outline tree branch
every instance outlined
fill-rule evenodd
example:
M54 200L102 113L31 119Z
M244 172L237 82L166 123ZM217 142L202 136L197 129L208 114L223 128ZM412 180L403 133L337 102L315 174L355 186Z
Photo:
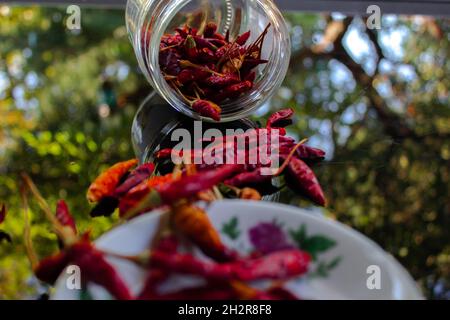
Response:
M356 82L360 84L365 90L365 95L368 99L370 103L370 107L376 112L378 117L382 123L386 133L395 139L403 139L407 137L416 137L415 132L409 128L401 117L390 111L384 100L373 86L373 82L377 74L371 76L366 73L362 66L354 61L348 53L343 44L343 39L353 19L348 17L341 21L342 26L338 29L334 21L332 26L333 30L333 50L330 52L320 52L316 50L306 49L300 51L292 61L297 61L306 57L322 58L327 59L335 59L344 65L351 73ZM379 50L382 50L378 43ZM339 29L339 33L334 32ZM381 51L380 56L384 56Z

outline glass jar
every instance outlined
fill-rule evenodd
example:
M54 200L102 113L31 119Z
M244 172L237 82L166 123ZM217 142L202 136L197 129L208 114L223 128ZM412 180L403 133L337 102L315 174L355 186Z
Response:
M149 162L153 161L153 157L156 152L162 149L171 148L179 143L176 141L172 141L172 133L178 129L186 129L191 133L192 139L192 144L194 144L196 138L194 134L194 126L200 124L194 120L180 113L173 109L154 91L143 102L135 116L132 127L132 142L135 154L141 163ZM201 135L209 129L217 129L225 135L227 129L240 129L245 130L257 128L257 124L249 119L242 119L225 123L200 123L202 126Z
M135 153L141 163L153 162L155 153L160 150L167 148L172 148L179 143L172 141L172 133L178 129L185 129L192 133L197 121L180 113L169 107L166 101L153 91L144 101L141 105L134 119L132 127L132 142ZM257 123L249 119L246 118L238 120L232 121L225 123L202 123L202 134L209 129L217 129L226 134L227 129L241 129L245 131L249 129L254 129L258 127ZM276 202L280 196L280 192L276 192L264 196L262 200ZM277 178L273 180L276 185L281 184ZM191 143L194 143L196 138L193 134ZM165 172L159 172L164 174Z
M218 26L218 32L224 34L228 29L232 39L249 30L251 31L250 43L256 40L270 22L271 26L262 49L262 58L270 61L266 64L259 66L257 70L257 77L253 89L240 97L231 101L221 104L223 111L221 121L226 122L246 117L268 100L280 86L286 75L290 59L291 49L289 33L284 18L272 0L128 0L126 11L126 22L129 35L141 69L145 76L157 93L169 103L172 107L186 115L198 120L212 121L199 115L173 90L162 76L159 64L159 47L162 36L166 33L172 33L175 28L186 25L200 29L208 22L215 22Z

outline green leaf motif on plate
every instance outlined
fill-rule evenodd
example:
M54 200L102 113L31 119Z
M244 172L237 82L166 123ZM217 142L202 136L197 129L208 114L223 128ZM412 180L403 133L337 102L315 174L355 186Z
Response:
M230 221L224 224L221 231L231 239L234 240L236 240L240 235L241 234L238 228L239 222L238 218L237 217L233 217Z
M79 300L85 301L87 300L91 301L89 300L94 300L94 299L91 294L89 290L87 289L83 289L85 290L80 290L79 295Z
M298 247L310 253L313 259L317 260L318 255L325 252L337 245L337 242L323 235L318 235L308 236L307 232L307 228L305 224L303 224L296 230L290 230L290 234L293 240L294 240Z
M319 278L326 278L330 275L328 274L339 265L342 259L343 258L339 256L335 258L328 262L322 261L317 264L317 266L316 270L312 272L309 276L309 277L314 278L314 277Z

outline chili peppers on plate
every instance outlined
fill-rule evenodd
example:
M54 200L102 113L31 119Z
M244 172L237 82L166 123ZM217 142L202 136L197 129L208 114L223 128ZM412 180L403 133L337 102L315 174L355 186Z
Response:
M161 40L159 58L160 68L164 77L169 84L191 107L195 112L204 117L219 121L222 110L220 105L230 99L235 99L252 89L256 78L255 68L269 62L260 58L265 37L269 30L270 24L253 43L247 45L252 33L248 31L238 36L231 42L229 32L225 35L218 33L216 24L209 22L204 29L202 34L199 34L197 29L186 26L176 29L174 34L165 34Z
M297 249L280 251L257 258L246 258L235 261L222 263L208 262L199 259L190 254L168 253L161 251L151 251L144 260L141 256L136 262L146 264L167 270L176 273L186 274L200 276L210 281L231 281L236 280L246 282L265 279L270 279L274 280L281 279L285 280L294 277L302 275L307 272L311 258L308 253Z
M50 284L54 284L59 276L68 265L75 265L80 268L82 280L84 284L91 283L95 283L107 289L116 299L125 300L129 300L133 298L125 282L110 263L106 259L106 255L100 251L90 241L88 232L78 236L74 220L65 202L61 201L58 202L56 214L53 216L50 208L39 192L34 184L28 176L24 176L24 181L28 187L35 196L39 204L46 214L47 219L51 222L63 245L61 251L38 262L31 260L36 277L41 280ZM27 244L31 243L30 239L24 239ZM30 237L30 233L26 231L26 237ZM109 180L104 175L103 181ZM32 256L36 256L36 252L32 252ZM32 247L26 249L32 251ZM25 204L26 213L28 210Z
M75 265L79 267L83 278L83 282L93 282L105 288L118 300L128 300L132 299L132 295L124 282L116 271L106 260L104 254L96 249L93 244L86 240L81 240L65 249L61 252L53 256L43 259L39 264L35 270L35 274L41 280L53 284L57 278L64 270L69 265Z

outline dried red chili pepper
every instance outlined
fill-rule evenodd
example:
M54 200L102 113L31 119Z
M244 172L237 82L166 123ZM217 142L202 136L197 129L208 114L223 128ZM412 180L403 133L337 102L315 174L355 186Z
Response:
M198 51L196 42L194 38L190 35L188 35L185 40L184 47L186 53L189 60L194 61L196 61L198 57Z
M99 251L90 243L84 242L86 243L81 242L72 246L68 251L69 258L71 262L80 267L82 276L85 281L93 282L103 287L117 299L120 300L132 300L132 295L125 283L121 278L116 271L105 259L104 255Z
M226 42L228 42L225 37L225 36L221 34L216 32L213 36L213 38Z
M177 79L180 84L185 85L193 81L195 81L195 77L194 73L192 69L184 69L178 74Z
M217 60L217 65L220 65L222 61L220 60L224 59L227 54L231 57L232 55L230 52L234 46L235 45L226 42L226 44L218 49L215 53L215 56Z
M157 287L161 284L170 276L170 272L164 269L152 268L150 269L144 285L141 291L136 298L139 300L151 300L155 299ZM169 235L164 235L160 238L156 239L159 241L156 244L152 242L153 249L163 251L169 254L176 254L179 244L177 237L172 234L167 234Z
M237 37L238 38L234 41L241 46L245 45L248 40L249 40L251 33L251 31L248 31L243 34Z
M288 290L280 286L276 286L268 289L267 291L259 292L253 297L253 300L275 300L290 301L299 300L298 297Z
M93 182L89 188L87 193L87 197L90 202L97 202L106 197L114 196L114 193L118 185L121 180L132 168L136 166L138 162L135 158L127 161L118 163L113 166L105 171Z
M218 49L210 40L203 38L199 36L194 37L194 38L196 45L199 49L207 49L212 50L210 51L215 51ZM213 56L214 56L214 52L213 52Z
M157 160L161 160L170 159L172 155L172 150L174 149L168 148L160 150L156 153L155 157Z
M243 165L223 165L215 169L205 170L189 176L184 176L179 179L151 187L141 185L130 191L126 196L121 199L120 210L122 216L131 217L147 210L165 205L170 205L181 199L189 199L195 197L198 193L209 189L236 173L242 170Z
M175 34L177 35L164 35L161 39L161 43L163 48L168 47L177 46L181 44L183 42L184 38L179 35Z
M7 211L6 205L4 204L2 204L0 211L0 225L4 222L6 217ZM4 241L11 243L12 241L12 240L11 236L7 233L1 230L0 231L0 244L3 240Z
M212 283L199 287L184 289L179 291L166 294L157 294L155 293L147 299L154 300L207 300L263 300L267 301L272 300L298 300L298 298L286 289L279 286L270 288L265 291L252 288L244 284L239 283L239 286L235 282L230 285L222 283Z
M91 211L90 215L93 217L106 216L111 216L117 207L118 207L120 198L137 185L138 185L147 179L151 176L154 170L154 164L150 163L146 163L138 167L130 173L128 175L124 174L112 192L108 192L108 195L100 199L95 207ZM105 172L107 177L110 172L114 172L113 168L118 165L115 165L110 169ZM120 162L119 165L120 168Z
M160 185L155 188L159 195L163 203L170 204L180 199L189 198L194 197L197 193L211 188L236 173L241 171L243 166L236 164L234 165L223 165L216 169L201 172L190 176L182 177L182 178L166 184Z
M189 32L189 30L187 26L182 27L184 28L176 28L175 31L184 39L188 36Z
M312 162L324 160L326 155L325 151L322 150L317 148L310 147L306 145L302 145L297 149L296 154L297 157L305 161L312 161Z
M207 255L217 261L228 261L236 258L236 254L225 247L220 238L220 236L210 221L205 211L198 207L185 202L184 204L175 205L173 208L173 222L176 228L180 231L194 243Z
M60 276L69 263L68 256L66 252L61 252L59 253L41 260L38 265L34 272L37 278L42 281L51 285L54 285L59 276Z
M243 60L242 67L242 69L247 70L251 70L262 64L265 64L269 62L268 60L260 59L249 59L251 58Z
M205 83L211 86L222 88L225 87L235 84L239 83L240 81L239 77L231 73L227 73L229 74L219 75L213 74L205 80Z
M113 194L117 197L123 196L125 194L134 187L146 180L153 174L155 167L154 163L146 163L133 170L123 183L118 186Z
M265 135L268 142L272 139L269 138L273 135L277 137L280 141L280 143L290 143L295 145L295 140L289 137L285 137L286 133L286 128L258 128L250 130L252 131L240 134L225 135L220 141L225 144L228 143L235 143L239 139L245 139L246 145L256 139L260 136L264 136ZM211 139L203 139L199 142L212 142Z
M206 40L208 41L219 49L227 44L228 43L224 40L222 40L214 37L212 38L207 38Z
M317 204L321 206L326 206L326 200L324 194L320 185L314 173L305 162L297 158L292 158L289 162L289 164L285 174L286 181L291 185L293 190L298 190L300 191Z
M306 252L297 249L289 250L280 251L261 257L254 259L244 259L232 262L222 263L207 262L200 260L189 254L171 254L161 251L152 251L147 262L151 266L165 269L175 273L195 275L201 276L207 280L218 281L226 281L237 280L246 282L251 281L267 279L278 280L276 279L284 280L302 275L307 272L312 257ZM143 263L142 258L139 258L136 262Z
M238 298L234 290L228 286L224 285L210 284L205 286L197 288L190 288L181 290L177 292L170 293L164 294L155 294L148 299L155 300L161 300L165 301L178 300L185 300L189 301L196 300L204 300L208 301L215 300L234 300Z
M216 121L220 121L221 116L220 116L222 111L220 107L216 104L210 101L204 100L200 100L200 99L195 101L192 105L192 109L197 112L202 116L211 118Z
M255 170L250 172L244 172L237 175L223 182L227 185L230 185L236 187L240 187L252 185L258 185L266 183L271 181L273 177L274 176L268 175L264 175L263 172L264 168L259 168Z
M60 200L57 204L56 213L56 217L61 224L62 225L68 227L73 231L74 235L78 234L77 233L77 230L75 221L73 217L70 212L69 208L64 200Z
M203 36L206 38L209 38L214 37L215 34L217 30L217 25L213 22L208 22L204 30Z
M311 256L306 252L298 250L285 250L273 253L260 258L241 261L237 263L233 271L233 275L242 281L251 281L259 279L286 279L301 275L307 272L309 264L311 260Z
M199 58L202 62L206 63L211 62L213 62L215 58L214 52L211 49L207 48L202 48L199 52Z
M198 301L199 300L209 301L214 300L291 300L298 300L295 296L287 290L281 287L275 287L271 288L266 291L263 291L252 288L244 284L239 284L239 286L234 283L231 285L224 283L210 283L203 286L184 289L174 292L163 294L156 293L155 291L141 299L144 300L162 300L164 301L179 300L189 301L194 300Z
M69 264L77 265L81 269L81 273L84 282L93 282L105 288L118 300L132 300L132 295L124 282L112 266L106 260L103 254L99 251L89 242L83 239L72 245L55 255L42 260L35 270L36 276L42 281L52 284L54 284L58 277Z
M160 51L159 58L160 66L162 71L166 74L175 76L179 74L181 72L181 68L179 62L181 58L181 54L177 52L173 47L169 49L162 51Z
M283 128L292 124L292 118L294 114L294 110L290 108L288 109L284 109L275 113L269 117L269 118L266 125L267 128Z
M253 84L249 81L244 81L239 83L231 85L223 89L223 91L216 96L214 100L221 101L222 101L229 98L235 98L252 88Z

